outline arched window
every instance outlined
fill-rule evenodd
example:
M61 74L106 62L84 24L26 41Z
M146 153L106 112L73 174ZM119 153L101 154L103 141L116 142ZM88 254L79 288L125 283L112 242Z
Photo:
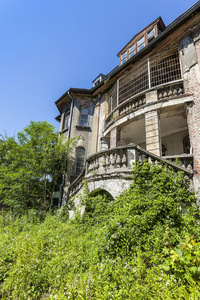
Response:
M76 175L79 175L83 169L84 167L85 150L83 147L78 147L76 150Z
M183 140L183 145L184 153L189 154L190 154L190 142L189 135L187 135Z
M68 109L65 113L64 121L63 125L63 129L68 129L69 125L70 115L70 110Z
M89 112L88 108L84 107L81 109L80 124L80 126L87 126L88 124L88 116Z

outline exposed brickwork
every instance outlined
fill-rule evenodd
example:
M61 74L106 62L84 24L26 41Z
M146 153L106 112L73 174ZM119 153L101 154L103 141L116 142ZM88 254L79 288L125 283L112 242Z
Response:
M198 64L197 64L190 68L190 70L184 74L184 84L186 93L192 93L194 97L194 103L188 106L188 113L187 117L188 127L192 149L194 157L194 168L199 174L196 175L200 176L200 41L198 41L195 46L198 59Z

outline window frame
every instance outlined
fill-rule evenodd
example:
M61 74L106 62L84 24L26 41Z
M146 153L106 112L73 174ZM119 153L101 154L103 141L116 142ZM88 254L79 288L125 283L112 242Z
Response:
M80 113L80 117L79 126L84 127L88 127L89 115L89 108L85 106L81 107ZM82 120L83 115L84 116L87 115L87 119L85 120L87 120L85 124L84 119L84 117ZM82 112L83 110L87 110L87 113ZM83 121L83 125L82 123Z
M155 28L153 27L152 29L147 32L147 43L150 43L155 37ZM152 33L153 31L153 35Z
M137 41L138 51L138 52L142 50L145 46L145 36L143 36Z
M134 43L129 49L129 58L133 57L136 53L136 44Z
M124 64L127 60L127 51L125 51L125 52L121 54L121 65Z
M85 148L81 146L80 146L76 148L76 155L75 170L75 175L78 176L80 175L84 168L85 158ZM78 155L79 151L80 153L82 150L83 155ZM78 165L79 163L79 167Z
M65 130L69 128L70 116L71 112L70 109L67 109L64 115L63 126L63 130Z

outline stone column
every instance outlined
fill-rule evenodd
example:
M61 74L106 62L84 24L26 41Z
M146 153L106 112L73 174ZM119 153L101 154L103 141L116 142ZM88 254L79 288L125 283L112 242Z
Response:
M118 141L119 143L120 137L119 128L117 126L113 128L110 133L110 148L118 147L117 146Z
M161 156L161 147L160 128L160 123L159 112L156 110L148 112L145 115L145 121L146 139L146 150L158 156Z

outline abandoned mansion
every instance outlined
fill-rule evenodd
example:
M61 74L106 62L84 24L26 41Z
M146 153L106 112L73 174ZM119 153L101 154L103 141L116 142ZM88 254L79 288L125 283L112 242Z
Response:
M200 194L200 0L166 27L161 17L159 17L133 37L118 54L120 64L106 75L101 73L93 80L91 89L77 88L71 88L56 101L56 105L59 111L59 115L56 119L60 122L60 133L69 138L81 135L75 150L75 164L68 183L63 183L63 191L62 203L66 201L65 197L73 196L82 189L83 180L87 180L90 192L104 190L108 192L114 197L128 186L132 164L145 158L153 163L161 161L170 165L175 169L184 171L192 181L194 190ZM181 161L181 165L175 163L177 158Z

